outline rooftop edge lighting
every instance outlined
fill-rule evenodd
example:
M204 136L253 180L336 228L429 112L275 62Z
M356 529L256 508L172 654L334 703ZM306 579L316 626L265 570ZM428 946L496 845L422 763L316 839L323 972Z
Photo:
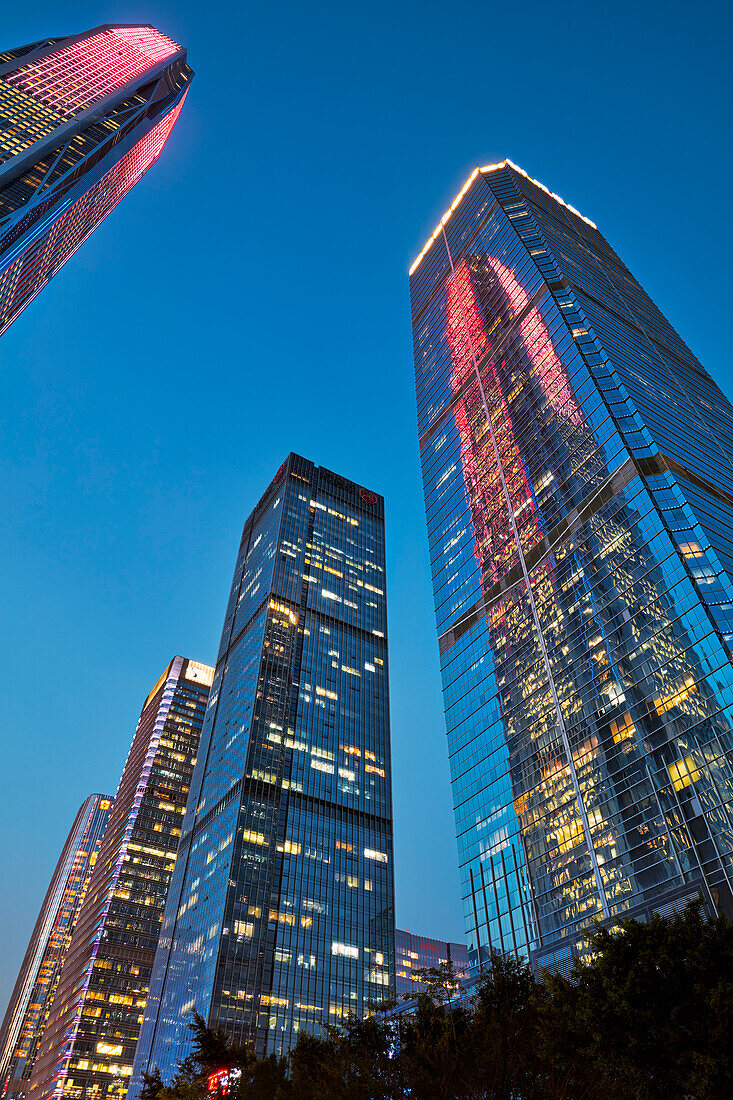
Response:
M447 223L479 173L486 174L508 166L521 174L531 182L540 188L572 213L580 218L593 228L597 229L596 224L581 214L578 210L566 202L559 196L552 192L539 181L532 177L520 167L507 158L503 161L482 167L477 166L470 175L448 209L442 217L432 234L409 270L409 276L411 277L443 228Z

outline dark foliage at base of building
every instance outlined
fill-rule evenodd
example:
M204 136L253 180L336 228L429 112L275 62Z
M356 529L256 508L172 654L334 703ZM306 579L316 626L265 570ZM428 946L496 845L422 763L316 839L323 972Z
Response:
M450 1003L450 977L438 970L427 975L431 992L419 996L415 1012L391 1017L379 1012L365 1019L351 1018L322 1037L301 1034L288 1060L260 1059L194 1019L195 1048L169 1086L156 1074L148 1076L139 1100L207 1100L207 1074L224 1066L242 1069L226 1100L498 1100L715 1100L733 1096L733 925L722 919L707 923L695 905L670 920L655 917L650 923L620 920L617 930L600 929L588 935L590 953L568 978L549 974L539 981L528 967L512 958L495 955L469 1003Z

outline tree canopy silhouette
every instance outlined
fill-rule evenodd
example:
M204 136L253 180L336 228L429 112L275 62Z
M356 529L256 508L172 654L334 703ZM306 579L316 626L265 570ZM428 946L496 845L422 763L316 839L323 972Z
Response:
M450 967L431 968L417 975L428 989L417 996L411 1012L389 1013L382 1006L365 1019L351 1016L317 1036L301 1032L288 1059L260 1058L193 1014L193 1048L166 1085L157 1070L146 1076L138 1100L208 1100L207 1075L221 1068L239 1068L241 1076L229 1086L227 1100L719 1100L733 1096L733 926L725 920L705 921L697 904L671 919L620 920L616 929L598 928L587 936L588 952L567 977L545 974L538 978L526 963L494 952L471 997L456 998L456 976Z

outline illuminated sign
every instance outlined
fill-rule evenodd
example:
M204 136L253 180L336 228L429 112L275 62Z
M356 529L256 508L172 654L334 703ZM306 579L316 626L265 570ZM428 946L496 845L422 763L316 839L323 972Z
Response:
M241 1078L241 1069L235 1068L230 1069L220 1069L207 1076L207 1089L209 1097L218 1095L225 1096L228 1094L230 1084Z

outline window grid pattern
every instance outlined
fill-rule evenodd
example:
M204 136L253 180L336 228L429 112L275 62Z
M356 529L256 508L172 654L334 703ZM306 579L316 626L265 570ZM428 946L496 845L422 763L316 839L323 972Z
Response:
M148 991L151 971L173 868L206 706L213 669L176 656L152 690L143 707L92 876L69 945L27 1095L35 1100L62 1096L74 1100L126 1095Z
M35 142L53 132L65 119L60 113L49 108L12 84L0 79L0 164L27 149Z
M469 977L469 956L465 944L439 940L415 934L405 930L396 929L395 936L396 995L399 1000L412 998L421 993L428 992L429 986L418 978L416 972L421 969L436 968L450 963L459 979Z
M731 764L731 583L721 563L731 559L729 482L733 435L732 408L592 225L510 167L478 173L411 277L417 409L467 933L474 953L491 946L551 961L574 949L590 920L678 904L699 893L712 910L731 912L733 779ZM695 443L687 445L675 425L690 424Z
M89 108L115 90L134 80L154 65L178 53L181 47L151 27L126 28L118 26L87 37L20 67L17 71L5 75L3 80L21 89L40 103L67 118Z
M112 802L111 798L96 794L89 797L80 809L59 860L33 932L0 1033L0 1080L3 1084L3 1096L10 1100L16 1100L27 1091L28 1083L76 919L83 901L97 857Z
M76 39L48 40L5 53L0 85L0 334L5 330L157 157L175 122L193 74L186 64L185 51L151 27L102 27Z
M48 230L0 274L0 335L5 330L52 276L56 273L98 225L136 183L158 157L176 121L183 103L182 101L167 115L88 191L55 220Z
M393 889L384 528L382 499L292 454L246 523L236 567L179 858L151 986L151 997L131 1084L133 1091L148 1068L158 1064L165 1078L188 1046L187 1015L193 1007L238 1040L251 1042L260 1053L287 1052L302 1027L314 1031L389 994L393 986Z

